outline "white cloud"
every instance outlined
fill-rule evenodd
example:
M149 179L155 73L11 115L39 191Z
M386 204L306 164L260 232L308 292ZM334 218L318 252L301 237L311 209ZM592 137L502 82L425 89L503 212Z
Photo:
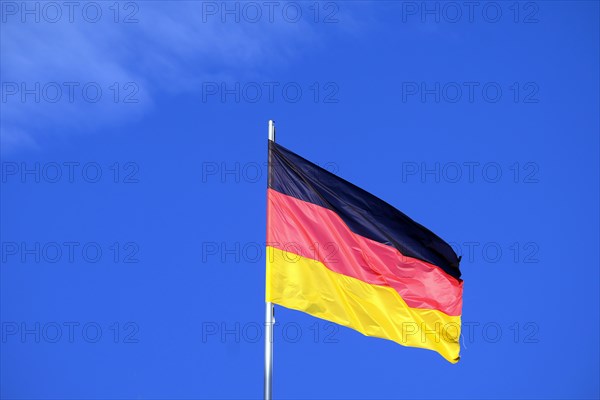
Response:
M58 129L75 133L85 133L106 124L140 117L153 108L153 98L160 94L198 91L202 82L208 80L234 80L259 75L264 68L282 67L301 56L303 51L318 44L318 36L309 15L295 24L277 14L271 23L264 14L259 24L243 21L236 23L230 15L224 24L220 15L203 15L202 2L141 2L136 13L137 23L115 23L111 2L102 3L102 17L98 23L87 22L75 11L73 23L68 20L67 13L55 24L42 20L36 24L30 15L26 23L20 22L20 15L3 15L1 39L2 112L1 143L3 152L10 152L19 148L36 146L36 139ZM40 101L36 102L33 93L22 99L22 83L30 90L36 87L39 82ZM123 104L124 97L137 89L134 97L140 101L134 104ZM96 86L102 90L102 98L97 102L92 102ZM56 96L58 86L62 95L56 103L49 102ZM85 84L89 82L87 99L82 90ZM121 10L120 20L133 10ZM18 92L12 96L9 92L15 84ZM73 87L69 82L80 83Z

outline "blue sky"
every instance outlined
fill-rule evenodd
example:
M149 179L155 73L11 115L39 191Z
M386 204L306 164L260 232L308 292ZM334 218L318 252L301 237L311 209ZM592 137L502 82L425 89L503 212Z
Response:
M1 318L0 391L2 398L261 398L263 381L264 262L267 120L276 119L278 142L385 199L450 242L463 257L464 296L462 361L452 366L435 353L371 338L291 310L276 307L274 396L282 398L599 398L599 345L599 7L597 2L484 2L473 9L463 3L417 2L283 2L270 6L262 2L76 2L74 6L1 1L0 5L1 141Z

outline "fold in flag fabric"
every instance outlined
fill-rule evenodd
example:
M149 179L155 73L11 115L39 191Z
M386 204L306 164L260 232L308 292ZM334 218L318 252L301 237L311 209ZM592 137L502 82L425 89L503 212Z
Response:
M303 312L357 330L365 335L392 340L402 345L434 350L452 363L459 361L463 282L460 278L459 259L450 246L436 235L384 201L269 140L269 180L267 202L267 254L266 301Z

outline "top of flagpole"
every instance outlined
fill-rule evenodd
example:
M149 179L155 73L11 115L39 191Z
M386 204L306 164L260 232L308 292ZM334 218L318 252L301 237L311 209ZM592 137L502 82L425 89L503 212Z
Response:
M274 143L275 139L275 121L273 120L269 120L268 126L269 128L268 133L269 131L269 140L273 141Z

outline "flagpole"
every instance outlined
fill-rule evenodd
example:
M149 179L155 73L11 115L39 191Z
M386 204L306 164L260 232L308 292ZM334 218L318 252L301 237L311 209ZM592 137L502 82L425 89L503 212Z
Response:
M266 302L265 327L265 361L264 384L264 400L272 400L272 384L273 350L273 336L274 314L273 304L270 302ZM275 142L275 123L273 120L269 120L268 125L268 136L269 140ZM271 166L271 153L269 150L268 161L268 185L270 188L272 179Z

